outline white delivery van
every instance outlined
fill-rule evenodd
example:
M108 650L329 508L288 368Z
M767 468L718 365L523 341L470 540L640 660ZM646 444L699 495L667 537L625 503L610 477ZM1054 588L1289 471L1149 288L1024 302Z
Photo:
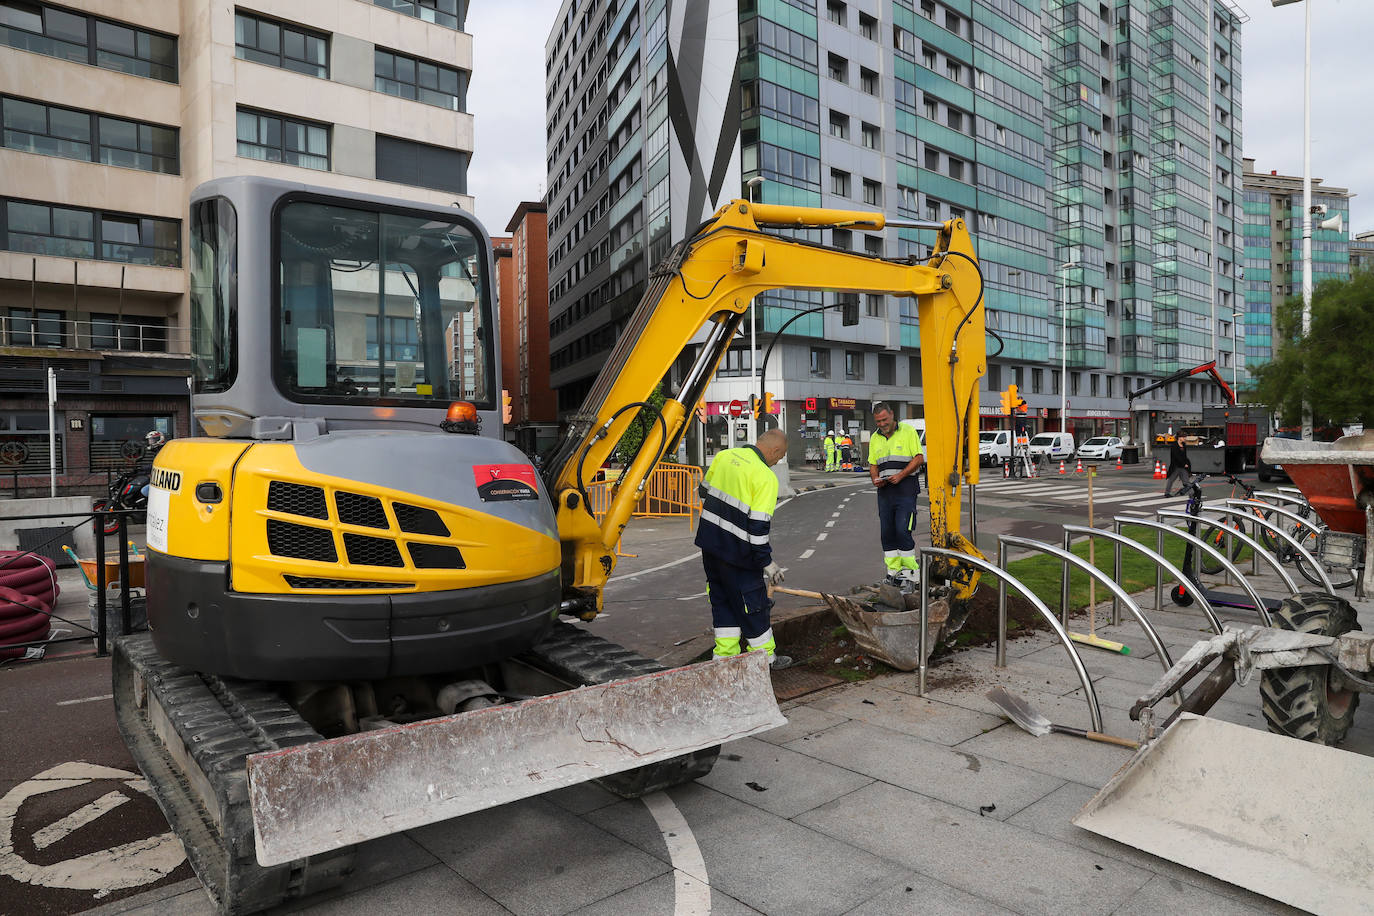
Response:
M1005 460L1009 461L1012 456L1012 442L1011 433L1006 430L986 430L979 433L979 456L980 466L999 465Z
M1037 460L1044 459L1051 461L1066 461L1072 459L1075 453L1075 440L1071 433L1060 432L1040 433L1030 440L1029 449L1032 458Z

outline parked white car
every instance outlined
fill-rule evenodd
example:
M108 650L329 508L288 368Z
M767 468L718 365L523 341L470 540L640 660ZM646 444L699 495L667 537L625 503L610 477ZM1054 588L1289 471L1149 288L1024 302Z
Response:
M1112 460L1122 457L1123 443L1119 437L1095 437L1088 440L1079 448L1077 454L1079 458L1087 460Z
M1012 455L1011 434L1008 430L987 430L979 433L979 456L980 466L999 465L1005 460L1010 460Z
M1050 432L1038 434L1030 440L1029 451L1032 457L1037 460L1064 461L1070 460L1075 452L1075 442L1072 434L1063 432Z

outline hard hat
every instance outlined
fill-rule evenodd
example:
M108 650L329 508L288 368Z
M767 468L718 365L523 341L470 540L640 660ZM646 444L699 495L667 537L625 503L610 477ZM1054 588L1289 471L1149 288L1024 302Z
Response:
M835 435L835 433L833 429L829 430L828 429L826 435L831 436Z

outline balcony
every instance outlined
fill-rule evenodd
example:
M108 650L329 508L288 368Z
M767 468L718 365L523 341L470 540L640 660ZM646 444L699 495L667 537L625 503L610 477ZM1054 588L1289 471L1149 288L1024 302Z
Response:
M0 394L40 397L46 390L47 368L56 368L58 394L148 394L185 393L184 378L192 372L188 330L145 318L94 315L80 320L58 317L64 313L39 309L35 318L28 309L9 308L8 315L0 314Z

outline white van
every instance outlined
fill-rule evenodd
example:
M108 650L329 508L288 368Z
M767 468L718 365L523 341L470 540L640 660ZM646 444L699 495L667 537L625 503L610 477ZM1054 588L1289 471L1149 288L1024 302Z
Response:
M980 466L999 465L1005 460L1010 461L1012 454L1012 444L1011 433L1006 430L986 430L979 433L979 460Z
M1031 456L1038 460L1042 458L1051 461L1066 461L1072 459L1075 453L1075 441L1072 434L1061 432L1040 433L1030 440L1029 449Z

